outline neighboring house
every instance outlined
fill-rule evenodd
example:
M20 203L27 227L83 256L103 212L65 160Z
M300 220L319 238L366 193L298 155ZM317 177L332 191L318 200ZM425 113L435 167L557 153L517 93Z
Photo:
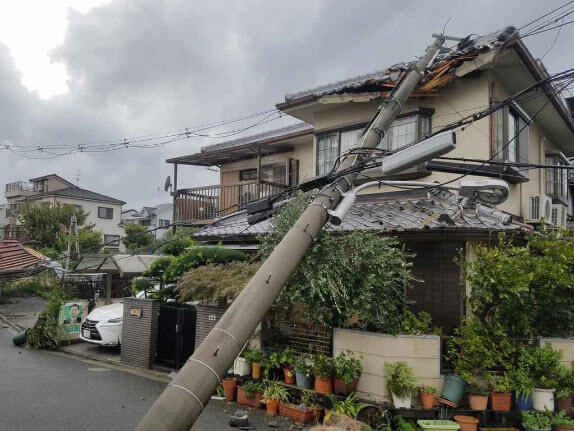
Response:
M151 207L144 207L139 211L132 209L127 210L122 212L122 224L136 224L148 227L148 230L152 231L156 238L162 238L168 231L173 219L173 203L166 203Z
M16 240L4 240L0 242L0 280L12 279L34 275L50 267L48 259L40 253L30 248L24 246Z
M570 164L567 157L574 155L574 120L566 103L550 84L534 97L526 98L457 132L457 148L446 156L466 160L438 160L384 179L414 179L443 182L471 172L467 179L502 178L510 184L510 198L496 208L480 206L478 210L460 210L454 197L445 191L428 197L425 192L386 187L369 189L360 197L340 230L363 229L392 233L399 236L415 254L414 275L425 283L410 294L416 302L414 308L428 310L439 326L450 328L459 324L464 314L465 291L461 284L461 270L455 259L460 253L472 259L474 241L496 241L498 231L528 229L542 221L564 228L568 215L568 188L566 171L557 169L524 170L503 163L521 162L560 165ZM208 187L178 188L175 192L176 220L190 224L213 223L196 234L197 238L209 243L255 244L257 235L268 231L268 220L248 227L244 212L231 214L244 208L245 203L330 171L341 153L357 145L361 132L408 69L407 62L380 71L288 95L276 108L303 122L285 128L202 148L200 153L173 158L175 185L178 165L217 166L220 170L220 184ZM381 149L395 150L423 138L427 133L487 107L548 76L542 64L534 59L512 27L495 33L470 39L463 45L443 50L424 81L417 87L380 144ZM481 166L474 160L491 158L502 163ZM363 172L372 178L382 178L378 168ZM359 177L358 183L371 180ZM522 129L515 140L510 138Z
M1 205L0 206L0 240L4 239L5 234L4 234L6 223L7 225L7 219L6 215L8 207L8 205L7 204L3 204Z
M51 174L31 179L27 182L22 181L6 184L5 195L9 205L8 222L8 230L13 233L18 231L18 207L25 204L35 204L42 205L59 203L75 206L82 209L88 214L86 224L93 224L96 231L102 232L104 244L109 249L125 250L121 240L124 234L123 227L121 223L121 210L125 202L114 198L81 188L55 174Z

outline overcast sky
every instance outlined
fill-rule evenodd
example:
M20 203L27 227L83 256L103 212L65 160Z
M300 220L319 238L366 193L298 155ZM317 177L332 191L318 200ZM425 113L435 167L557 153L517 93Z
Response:
M0 6L0 148L7 145L52 146L58 144L80 144L174 130L268 109L284 99L284 94L384 68L392 63L411 60L425 49L433 32L440 32L450 16L446 33L459 36L488 33L508 25L520 26L566 1L400 1L281 1L97 0L1 1ZM34 160L0 149L0 184L55 173L72 180L80 168L80 186L127 201L127 208L169 201L162 184L172 168L164 159L198 151L201 146L222 141L207 138L185 140L155 149L133 149L97 154L78 154L47 160ZM574 25L563 28L553 49L543 59L550 73L573 67ZM180 168L180 187L190 187L218 183L218 174L196 167ZM554 42L556 30L524 40L536 57L542 56ZM286 124L284 119L266 124L256 131Z

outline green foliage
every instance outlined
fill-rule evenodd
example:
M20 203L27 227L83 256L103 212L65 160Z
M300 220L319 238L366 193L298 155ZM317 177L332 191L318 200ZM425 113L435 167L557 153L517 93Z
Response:
M321 400L319 395L313 392L309 391L301 391L301 401L308 407L316 406L320 406L321 404Z
M515 246L502 235L497 247L477 246L474 260L464 263L466 281L471 287L470 303L473 315L488 327L499 326L511 337L552 336L571 336L574 332L574 237L572 233L543 232L543 235L535 234L529 236L527 246Z
M285 349L281 351L279 359L280 362L283 367L289 367L294 362L295 358L293 351L289 348L285 348Z
M125 236L122 241L130 253L141 253L146 254L153 245L155 241L154 233L148 232L148 227L131 223L125 225Z
M487 376L488 382L492 392L501 393L506 393L510 392L514 389L514 385L508 373L500 374L496 374L488 373Z
M48 299L51 293L55 288L56 284L60 283L59 279L52 277L46 277L42 275L37 276L32 276L5 283L0 283L2 298L37 296Z
M552 421L555 426L574 428L574 418L569 417L564 410L563 410L556 414L555 414Z
M336 378L340 378L344 380L346 384L350 384L354 379L360 377L363 369L362 364L360 360L351 356L348 356L348 352L343 351L332 360L333 364L334 373Z
M506 333L499 327L489 328L474 320L459 328L455 329L454 335L448 339L447 358L453 365L456 373L464 379L469 380L477 376L482 375L487 371L497 369L510 370L513 366L513 359L516 349L512 341L508 339Z
M244 358L250 363L255 363L259 364L263 363L264 359L264 355L262 351L258 349L246 349L243 353Z
M560 399L565 398L569 396L574 395L574 360L570 369L563 368L558 377L557 381L556 394L556 398Z
M178 282L179 294L180 299L186 301L196 300L209 301L221 301L231 297L237 296L256 272L259 267L259 263L251 263L239 261L223 264L209 264L190 269Z
M271 400L288 401L288 393L286 388L277 381L269 381L269 380L264 383L265 388L263 392L262 400L265 401Z
M388 391L397 396L402 397L410 394L415 390L417 382L412 369L407 363L406 361L398 361L396 362L385 362L385 367L387 386Z
M143 272L142 275L144 277L148 277L153 279L159 281L161 289L163 286L166 282L165 278L165 274L169 266L171 265L175 258L172 256L162 256L155 260L150 266L150 268Z
M323 231L313 243L304 257L291 275L277 302L287 308L296 303L305 303L305 316L333 327L344 326L352 316L358 317L361 325L367 329L396 333L400 332L402 319L402 310L407 306L404 292L412 283L413 279L407 254L396 239L369 232L356 231L342 235ZM272 220L272 228L270 233L261 237L260 253L263 258L269 255L306 207L313 195L300 193L279 212Z
M178 233L175 237L170 232L164 236L162 242L166 243L160 246L160 254L174 256L178 256L184 253L188 248L192 247L195 243L192 239L186 236L181 238L182 233Z
M75 212L79 229L78 234L80 252L95 252L102 246L102 234L92 230L93 226L85 225L88 214L83 209L70 205L57 203L52 205L41 205L31 204L23 206L19 212L19 221L26 235L35 248L47 256L53 258L58 258L67 247L68 237L68 231L72 216Z
M58 325L58 317L60 308L64 301L64 296L59 288L55 288L49 296L46 309L39 314L38 319L33 328L27 330L26 335L26 347L33 349L57 350L61 341L64 337L65 333L62 328Z
M311 358L307 355L302 355L295 360L294 367L296 371L304 374L305 376L310 377L313 373L313 362Z
M224 264L236 261L241 261L245 259L245 255L241 251L219 247L196 247L174 259L165 271L164 278L166 282L173 282L191 269L202 265L215 264Z
M264 388L264 384L261 382L259 382L250 381L243 385L242 386L243 390L244 389L246 397L250 399L254 398L256 392L262 392Z
M518 397L526 398L532 394L535 387L535 383L534 379L530 373L530 371L525 363L519 361L517 366L511 372L510 376L513 383L513 387Z
M408 310L403 310L403 315L400 332L401 334L414 335L423 335L432 333L439 336L442 328L432 327L432 320L431 316L428 312L422 311L416 314L407 309Z
M407 419L401 416L398 416L397 423L397 427L398 431L419 431L421 427L419 427L410 420Z
M141 277L137 277L132 279L131 284L131 292L135 294L142 291L147 292L153 290L153 282L149 278Z
M355 399L356 395L357 394L353 393L347 396L344 400L339 400L335 397L330 394L329 398L332 404L332 408L329 412L327 418L332 414L339 415L344 415L352 418L356 418L357 414L366 404L358 404Z
M328 379L332 377L333 373L333 366L332 359L322 354L319 354L314 357L313 366L313 373L318 376L324 379Z
M415 390L419 393L436 394L437 391L435 387L423 385L424 386L418 386Z
M522 414L522 424L525 429L530 430L550 430L552 425L552 415L549 413L539 413L532 411L523 411Z
M282 367L281 356L280 352L272 351L267 356L265 360L265 364L266 372L267 372L269 368L276 368L278 369Z
M560 376L565 372L565 368L560 362L562 355L562 350L553 350L550 344L546 344L542 347L524 347L520 349L519 364L519 368L524 370L534 381L536 388L552 389L557 387Z

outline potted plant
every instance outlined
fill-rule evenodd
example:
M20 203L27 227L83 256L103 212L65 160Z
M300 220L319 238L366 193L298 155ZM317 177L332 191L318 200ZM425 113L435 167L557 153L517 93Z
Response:
M264 385L260 382L249 381L243 385L238 388L237 395L237 402L242 405L257 408L261 408L261 403Z
M336 394L345 395L356 391L356 387L360 376L362 372L362 364L360 360L349 356L343 350L337 357L333 358L334 382L334 391Z
M555 431L574 431L574 418L568 417L564 410L563 410L553 416L553 423L555 427Z
M558 411L565 410L568 415L571 411L574 391L574 360L570 370L563 369L558 379L556 391L556 406Z
M306 356L301 356L296 360L294 365L295 371L296 385L301 388L310 389L313 387L313 371L312 362L310 358Z
M395 408L410 408L412 394L416 387L416 379L414 376L412 368L404 361L398 361L396 362L385 362L385 369L387 386L387 390L391 393L393 404Z
M487 409L488 403L488 396L489 392L482 380L480 380L477 378L469 378L468 380L469 406L471 410L479 411L483 411Z
M328 421L332 415L345 416L355 419L358 413L367 404L358 404L355 400L356 395L352 393L343 400L339 400L333 396L329 396L329 399L332 405L325 415L325 421Z
M237 379L234 377L230 377L232 378L226 378L222 379L222 384L224 392L225 400L228 401L233 401L235 398L235 392L237 383Z
M523 411L522 414L522 425L526 431L547 431L551 430L552 424L552 419L549 413L539 413L532 411Z
M294 356L290 348L286 348L280 353L279 361L283 370L284 375L284 379L287 384L295 384L295 374L292 367L294 360Z
M302 391L301 396L301 403L297 404L293 404L288 402L281 402L279 406L279 414L284 417L291 419L303 424L311 422L316 422L320 420L324 408L320 405L318 400L316 399L317 395L309 391Z
M267 381L265 384L265 388L263 392L262 400L266 403L266 412L271 415L277 415L279 408L279 401L287 401L288 395L286 388L276 381Z
M266 379L271 380L279 380L285 376L282 370L281 353L276 351L271 351L265 359L264 366L265 369L264 374Z
M489 385L491 389L491 410L507 412L511 410L511 400L512 396L511 392L513 388L509 375L506 373L502 375L489 375L488 378Z
M261 367L264 362L264 355L262 351L258 349L253 349L248 351L244 355L247 360L251 365L252 373L252 379L261 379Z
M529 369L535 382L535 386L533 396L533 409L539 411L554 411L554 394L558 383L557 381L564 368L560 363L562 356L562 350L553 350L550 344L546 344L542 347L534 347L527 349L526 348L521 351L521 361L525 361L525 366Z
M516 407L521 411L526 411L532 409L532 395L534 392L534 380L527 369L526 369L519 364L518 367L511 375L512 384L516 395Z
M251 366L245 357L245 354L249 351L245 350L235 359L233 370L234 370L234 374L242 377L251 375Z
M331 359L322 354L319 354L315 356L313 364L313 371L315 376L314 385L314 389L316 393L323 394L329 394L333 392L333 385L332 381L333 367Z
M460 426L460 430L463 431L476 431L478 426L479 421L476 417L464 415L456 415L455 414L454 419Z
M421 400L421 404L424 409L432 409L434 406L434 396L436 393L436 388L432 386L418 386L417 391L420 395Z

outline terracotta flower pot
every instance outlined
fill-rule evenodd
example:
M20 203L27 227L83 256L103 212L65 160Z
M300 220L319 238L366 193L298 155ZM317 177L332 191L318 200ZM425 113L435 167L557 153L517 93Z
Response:
M484 395L471 395L473 394L469 395L469 402L470 408L471 410L482 411L486 410L488 405L488 396Z
M258 409L262 407L261 403L263 391L260 391L249 393L246 392L243 387L238 387L237 392L237 402L241 405L247 406Z
M284 367L283 370L285 383L290 384L295 384L295 375L294 371L290 368Z
M237 379L235 378L227 378L222 380L222 385L224 389L224 394L226 401L233 401L235 397L235 392L237 383Z
M348 385L343 378L334 378L334 391L336 394L345 395L352 393L356 391L357 384L359 379L357 378L353 379Z
M471 416L457 415L453 417L455 418L454 419L460 426L460 431L476 431L477 429L478 424L479 420L476 418Z
M434 394L430 393L423 392L420 394L422 407L425 409L432 409L434 406Z
M574 431L574 427L557 426L556 425L555 431Z
M573 399L572 395L567 397L563 398L557 398L556 401L556 407L558 411L564 410L569 415L572 408L572 403Z
M261 377L261 364L257 363L252 363L252 378L255 379L260 379Z
M511 407L511 393L501 393L491 392L491 406L492 410L497 411L501 411L506 412L510 411Z
M279 404L279 400L277 399L270 399L266 401L266 410L267 414L273 415L277 415L278 414Z
M314 388L315 392L316 392L320 394L331 394L333 391L333 383L331 378L329 378L325 379L319 376L315 376Z

